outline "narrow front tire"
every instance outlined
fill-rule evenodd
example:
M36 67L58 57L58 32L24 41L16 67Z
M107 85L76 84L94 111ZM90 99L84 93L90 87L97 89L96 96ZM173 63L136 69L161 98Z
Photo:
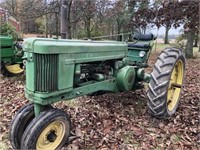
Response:
M21 144L21 149L25 150L29 149L44 150L49 150L60 149L67 141L70 134L70 129L71 123L69 117L64 111L57 109L52 109L50 110L44 111L42 112L34 119L32 121L26 129L22 137Z

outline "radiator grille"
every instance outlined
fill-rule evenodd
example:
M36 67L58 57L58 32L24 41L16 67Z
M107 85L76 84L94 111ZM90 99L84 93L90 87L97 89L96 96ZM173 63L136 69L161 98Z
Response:
M34 56L35 61L34 61L36 65L35 66L36 87L36 91L45 92L56 91L58 86L58 77L57 73L59 72L57 71L58 65L58 55L56 54L35 54L35 58Z

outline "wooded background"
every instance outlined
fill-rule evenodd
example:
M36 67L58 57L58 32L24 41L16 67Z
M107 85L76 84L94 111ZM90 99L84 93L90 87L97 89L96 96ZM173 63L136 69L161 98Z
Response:
M136 28L140 28L141 32L144 33L154 27L159 27L163 26L166 28L164 42L165 44L169 43L168 34L170 28L174 27L176 28L183 25L184 28L181 37L187 40L185 47L186 58L193 58L193 46L198 46L200 17L200 4L199 0L128 0L67 0L67 38L89 38L104 35L110 35L129 32L133 31ZM26 34L35 33L39 33L44 35L47 37L52 37L52 35L59 36L60 34L60 20L61 4L62 0L1 0L0 6L8 11L8 13L14 17L21 23L21 32ZM200 45L199 50L200 52Z

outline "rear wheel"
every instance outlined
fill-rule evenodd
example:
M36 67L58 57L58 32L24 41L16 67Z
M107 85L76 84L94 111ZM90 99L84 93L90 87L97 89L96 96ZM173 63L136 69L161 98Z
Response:
M29 124L24 133L21 142L21 149L25 150L26 149L46 150L55 149L60 149L67 141L70 134L70 121L69 117L64 111L57 109L50 109L52 110L48 110L41 113Z
M151 75L152 78L149 84L149 88L147 94L148 100L147 104L151 114L156 117L159 118L163 118L168 117L174 114L175 113L179 103L181 91L182 91L184 77L185 67L185 59L181 50L180 49L172 48L167 48L161 53L156 62L152 72Z
M20 75L24 72L22 71L24 71L20 65L21 64L11 64L13 65L9 64L5 64L4 62L1 62L1 72L4 76L9 77Z

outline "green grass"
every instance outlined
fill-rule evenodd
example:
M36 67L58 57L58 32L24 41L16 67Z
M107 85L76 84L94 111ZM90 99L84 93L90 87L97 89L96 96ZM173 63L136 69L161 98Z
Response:
M160 51L168 47L179 47L179 45L175 43L167 44L161 43L157 43L155 42L153 47L153 51L156 51L154 50L159 51Z
M170 44L156 43L155 41L152 51L157 52L158 52L166 48L167 47L171 47Z
M170 44L156 43L155 41L153 48L152 47L152 52L161 52L159 51L163 50L168 47L178 47L178 44L174 43ZM193 47L193 51L194 57L196 57L200 56L200 52L198 52L199 47L198 49L198 47Z

